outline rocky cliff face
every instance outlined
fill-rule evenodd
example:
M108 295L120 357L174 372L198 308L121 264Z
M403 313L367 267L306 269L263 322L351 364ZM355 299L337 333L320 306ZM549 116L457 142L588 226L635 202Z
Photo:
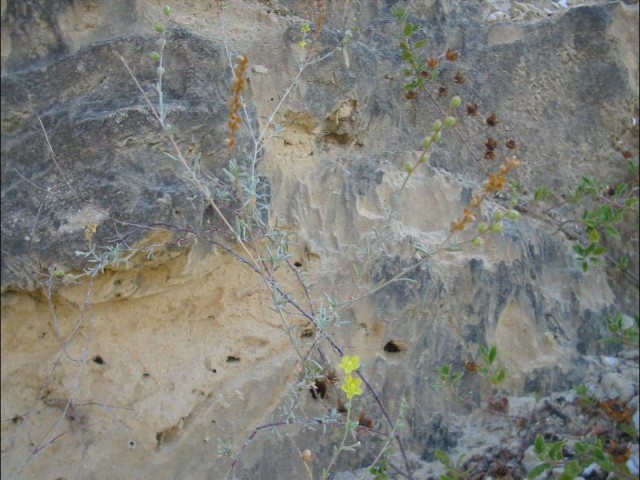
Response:
M417 479L432 475L435 448L461 453L524 445L512 423L486 419L437 388L440 366L450 363L459 369L485 345L496 345L508 375L501 391L510 393L513 417L530 415L532 394L548 395L602 377L597 355L618 351L601 343L607 315L637 313L637 234L608 245L613 255L631 252L626 276L604 265L582 272L572 249L580 230L558 228L577 211L570 205L541 216L586 175L617 184L628 179L627 155L638 165L638 5L619 2L560 5L553 2L412 2L416 19L436 56L450 48L462 54L457 64L441 62L443 80L462 70L467 81L443 85L501 119L498 134L518 141L517 188L486 200L482 212L489 216L514 200L522 207L519 221L505 221L503 234L486 237L483 248L448 249L417 265L415 260L446 240L451 225L499 162L482 160L486 131L461 125L461 137L449 131L396 199L406 175L402 166L419 158L421 141L439 114L426 94L410 100L405 95L398 26L388 2L228 2L222 14L219 2L174 2L164 56L166 113L188 165L206 188L198 190L157 125L121 56L151 99L156 67L147 55L158 46L153 25L164 18L156 2L6 2L2 11L2 478L223 478L231 466L224 449L238 451L257 426L281 420L294 403L297 416L321 417L337 406L337 390L315 399L301 380L305 373L289 336L306 352L315 338L309 321L288 307L281 318L262 277L237 258L243 253L205 198L211 192L230 219L243 200L219 192L235 192L229 161L253 158L260 220L272 233L254 242L259 250L278 232L286 238L291 269L284 266L273 274L304 310L320 318L332 299L353 300L407 270L402 279L338 310L340 321L328 330L346 353L360 355L363 368L392 416L398 415L402 398L409 404L403 440ZM309 468L318 477L343 431L338 427L307 429L292 424L256 434L236 464L236 478L307 478ZM227 49L249 57L248 89L244 93L246 121L231 152L225 146L232 77ZM364 448L340 458L341 478L372 462L384 441L369 432ZM633 368L616 364L606 394L637 402L638 387ZM465 377L461 389L470 405L485 405L492 388L475 377ZM374 398L366 395L353 401L370 415L376 429L387 428ZM541 184L556 194L537 210L528 202ZM300 48L301 26L311 19L316 28L308 37L313 50ZM261 151L254 151L256 137L262 130L270 134ZM325 349L326 361L337 367L339 353ZM301 62L312 53L318 58L299 74ZM299 456L309 448L314 460L305 464ZM397 205L397 215L387 218L389 205ZM351 39L338 49L349 27Z

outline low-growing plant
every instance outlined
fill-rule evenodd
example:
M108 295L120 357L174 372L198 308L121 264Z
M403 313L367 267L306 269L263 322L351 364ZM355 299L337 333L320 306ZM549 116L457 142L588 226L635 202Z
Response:
M576 186L565 194L563 200L553 203L555 196L553 190L546 186L541 186L536 189L533 196L533 202L516 202L519 208L527 207L541 214L569 236L574 241L573 250L583 271L587 272L591 267L608 263L622 271L637 283L638 279L636 275L628 270L630 260L633 255L633 244L637 248L638 239L639 213L638 162L627 157L628 173L626 180L615 182L590 176L582 176ZM535 210L535 205L543 202L552 204L543 210ZM620 245L613 254L610 245L617 241ZM626 157L630 156L630 152L626 152Z
M604 471L613 474L613 478L617 478L622 480L638 478L629 471L625 464L631 455L631 448L627 445L621 446L614 439L607 446L602 438L586 441L574 442L572 459L567 459L567 441L563 440L551 442L547 442L541 434L535 437L534 445L535 453L542 462L531 469L526 478L531 479L538 478L546 472L552 470L557 471L556 478L563 480L574 480L582 474L584 470L596 464Z

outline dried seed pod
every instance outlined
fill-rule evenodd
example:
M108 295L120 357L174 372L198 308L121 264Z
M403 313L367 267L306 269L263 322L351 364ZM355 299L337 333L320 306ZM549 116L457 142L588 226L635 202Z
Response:
M464 84L466 81L466 77L459 71L461 70L457 70L454 76L454 82L458 84Z
M488 126L493 127L497 126L500 122L500 120L498 116L494 113L493 112L486 120L486 122Z
M453 62L458 60L459 58L459 52L454 50L450 48L448 48L445 54L445 58L449 61Z
M495 139L489 136L484 144L488 152L489 151L494 151L498 144L498 141Z

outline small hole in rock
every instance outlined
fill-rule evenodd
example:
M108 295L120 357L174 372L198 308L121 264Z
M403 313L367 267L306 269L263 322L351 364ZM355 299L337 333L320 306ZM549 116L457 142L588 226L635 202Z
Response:
M404 345L400 342L394 340L390 340L390 341L386 343L383 349L386 352L391 353L395 353L400 352L404 349Z
M113 281L114 286L118 286L122 284L122 281L120 279L116 279L115 281L114 279L114 283Z
M231 355L229 356L227 356L226 361L227 363L231 363L238 362L240 361L240 357L235 356Z
M300 336L303 338L309 338L314 336L316 332L315 326L311 325L307 325L301 329Z
M317 378L314 383L309 389L311 394L314 399L325 398L327 394L327 385L326 381L320 378Z
M96 355L93 359L94 363L101 365L105 364L104 360L103 359L100 355Z
M303 264L301 263L303 262L297 261L295 263L294 261L294 266L300 268L298 267L302 267Z
M217 369L213 368L211 369L212 373L217 373Z
M142 374L143 379L144 378L148 378L150 375L150 374L145 372L145 373Z
M129 448L131 449L135 448L137 444L134 440L130 440L128 443Z
M115 296L115 298L120 298L122 296L121 293L116 293Z

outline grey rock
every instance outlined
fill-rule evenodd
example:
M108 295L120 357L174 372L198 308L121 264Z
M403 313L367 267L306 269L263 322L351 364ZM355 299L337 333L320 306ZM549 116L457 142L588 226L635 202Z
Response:
M206 227L211 230L219 220L207 210L204 196L189 179L182 164L164 153L175 154L155 123L143 98L119 57L124 58L151 100L157 102L152 87L156 80L155 66L147 55L156 48L154 37L136 36L98 43L76 54L66 55L44 66L33 66L2 76L2 289L34 289L50 269L77 270L90 267L89 258L75 255L75 251L88 251L87 228L97 230L90 241L101 246L133 246L156 228L174 230L173 239L166 239L179 250L178 244L188 236L188 231L200 231L206 215L214 222ZM179 134L179 145L185 153L191 145L202 154L199 167L223 178L222 171L231 157L224 147L230 89L227 58L221 45L198 37L186 31L174 31L169 37L165 54L164 101L168 109L167 120ZM239 136L239 154L247 149L245 134ZM45 131L53 152L48 147Z

